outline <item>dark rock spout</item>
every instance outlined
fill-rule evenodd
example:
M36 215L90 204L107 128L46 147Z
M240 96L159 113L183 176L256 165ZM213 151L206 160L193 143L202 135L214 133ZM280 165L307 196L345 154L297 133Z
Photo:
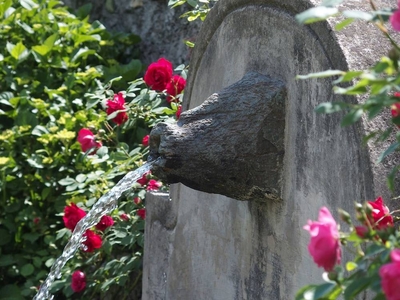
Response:
M284 83L277 79L254 72L249 72L239 81L206 99L202 105L182 113L177 124L160 123L152 131L150 135L150 151L152 157L161 157L153 167L153 173L160 178L169 183L176 183L180 182L190 187L204 192L220 194L239 200L265 201L281 199L284 146L286 93Z

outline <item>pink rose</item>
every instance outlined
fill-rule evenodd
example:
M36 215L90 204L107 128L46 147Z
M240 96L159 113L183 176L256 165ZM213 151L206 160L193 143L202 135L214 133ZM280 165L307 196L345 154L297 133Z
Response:
M76 225L86 214L86 212L77 206L76 205L75 203L71 203L71 205L65 207L64 209L64 213L63 220L66 228L70 229L72 232L76 226Z
M399 290L400 282L400 248L392 250L390 255L392 262L384 265L380 267L379 274L381 278L381 283L382 289L385 295L387 300L400 300L400 294Z
M86 276L82 271L78 270L76 270L72 275L71 286L72 290L77 293L82 291L85 289L86 285Z
M175 100L175 96L176 96L181 93L184 89L186 84L186 80L182 77L178 75L174 75L171 80L166 86L166 91L168 95L167 97L167 101L170 103Z
M182 105L179 105L177 110L176 113L176 118L179 119L182 111Z
M392 14L390 18L390 22L394 30L399 31L400 31L400 9L398 10L397 10Z
M85 152L93 148L100 148L102 145L102 143L95 140L95 137L93 133L89 129L85 128L82 128L78 133L78 137L77 139L81 146L82 151ZM96 151L94 151L89 154L92 154Z
M124 111L126 110L125 105L125 100L122 93L117 93L119 94L114 94L113 100L107 100L107 108L106 112L108 116L109 115L117 111L121 111L116 115L116 117L112 119L116 124L120 125L127 121L128 120L128 116L126 112Z
M143 208L137 210L137 214L140 218L144 220L146 216L146 210Z
M100 236L92 231L93 230L87 230L83 236L87 239L82 243L86 246L86 249L82 250L85 252L92 252L96 249L101 248L102 244L102 240Z
M146 147L149 145L149 135L147 135L143 137L142 142L143 146Z
M377 229L383 229L387 227L391 227L394 226L393 218L390 214L388 207L384 204L383 200L380 196L374 201L368 201L368 203L372 208L372 216L369 217L369 220L372 226Z
M147 85L151 88L157 91L161 91L165 89L167 85L171 80L173 71L172 67L172 63L164 58L160 58L157 62L150 64L144 76L144 80Z
M314 261L319 267L323 267L327 272L332 271L333 267L341 262L341 250L339 240L339 234L336 222L327 208L325 207L320 208L318 220L314 222L308 219L308 224L303 227L305 230L309 231L311 238L308 248L311 255Z
M103 231L107 228L112 226L114 223L113 218L109 216L103 216L100 220L98 224L95 226L98 230Z
M149 191L154 190L152 191L157 191L162 185L162 183L153 179L151 179L148 183L147 190Z

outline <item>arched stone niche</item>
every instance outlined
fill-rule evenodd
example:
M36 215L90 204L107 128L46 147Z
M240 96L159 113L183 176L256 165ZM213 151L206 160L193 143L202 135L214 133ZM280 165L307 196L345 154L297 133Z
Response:
M297 290L304 285L321 281L322 270L317 268L306 250L310 235L302 228L308 219L316 219L319 209L326 205L337 218L336 212L339 207L352 211L353 201L374 198L377 192L370 160L369 149L360 145L364 130L361 125L344 128L339 127L341 115L318 115L313 110L319 103L333 100L331 79L296 80L295 75L331 69L345 69L365 66L371 58L364 53L358 53L358 59L353 56L348 40L359 28L354 26L349 33L334 34L328 23L319 23L312 26L300 26L293 16L311 6L308 1L290 0L273 1L245 0L221 0L208 16L201 30L190 65L190 75L184 98L184 110L195 108L211 95L239 81L247 72L257 72L283 82L286 89L285 120L283 131L284 149L280 201L240 201L217 194L204 193L179 184L171 186L171 195L153 194L147 196L147 209L143 282L143 299L293 299ZM363 28L370 36L376 36L376 32ZM360 101L353 98L335 100ZM359 46L363 45L362 39L357 41ZM187 155L192 153L188 146Z

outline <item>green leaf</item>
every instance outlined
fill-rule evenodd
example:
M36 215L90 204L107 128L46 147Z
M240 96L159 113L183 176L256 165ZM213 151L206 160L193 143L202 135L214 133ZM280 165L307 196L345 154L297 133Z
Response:
M21 0L19 1L21 5L22 6L28 10L31 10L35 8L38 8L39 6L38 4L31 0Z
M301 79L318 78L322 78L335 76L340 75L344 75L345 73L344 71L336 70L329 70L321 72L306 74L308 75L298 75L297 74L296 79Z
M394 192L395 188L395 179L398 172L399 172L400 166L395 166L391 171L387 177L387 185L389 189L393 192Z
M83 43L87 41L100 41L101 39L100 35L74 35L73 37L74 43L74 47L76 47Z
M19 20L17 20L16 23L20 26L27 32L30 34L33 34L34 32L34 30L27 24Z
M354 109L352 110L343 117L341 124L341 126L347 126L352 124L358 121L361 117L363 113L363 109L361 108L357 109Z
M8 284L10 285L6 285L0 288L0 299L3 300L22 300L25 298L21 296L21 292L20 288L15 285Z
M349 18L359 19L367 21L371 21L373 17L373 15L369 13L361 11L353 10L345 10L347 11L343 11L343 13L342 13L344 17Z
M67 178L62 179L58 181L59 184L63 186L67 186L73 184L77 183L76 182L75 179L67 177Z
M33 274L35 268L34 267L32 264L26 264L21 268L20 272L22 276L27 277L31 275L32 274Z
M6 230L2 228L0 228L0 235L1 237L0 242L0 246L3 246L7 244L11 241L11 234Z
M12 4L12 0L4 0L0 2L0 19L2 18L5 12Z
M377 161L377 163L381 163L385 157L397 150L400 145L399 141L389 146L379 157Z
M344 293L344 299L347 300L351 300L355 299L355 295L356 296L361 292L366 289L371 282L371 279L369 278L361 277L363 278L358 278L354 280L345 288Z
M318 6L319 7L314 7L296 15L296 20L300 23L308 24L323 20L325 20L330 17L335 15L340 11L336 8L332 7Z
M11 265L17 262L17 260L11 255L4 255L4 254L0 256L0 267L3 267Z
M76 62L78 59L82 58L84 59L88 57L86 56L92 55L96 53L96 51L91 49L85 48L81 48L75 53L71 60L72 62Z
M47 55L51 50L51 48L45 45L40 45L38 46L34 46L33 45L32 50L35 52L43 56Z
M315 109L316 112L319 113L331 114L332 113L338 112L348 107L348 104L343 102L326 102L318 105Z
M350 261L346 263L346 270L348 271L352 271L356 269L358 265L354 262Z
M13 57L19 61L21 61L25 59L29 54L29 52L22 42L17 43L19 44L14 45L8 42L7 43L6 47L11 56Z
M342 29L351 24L354 20L354 18L349 18L347 19L346 19L339 23L335 25L335 29L338 31L342 30Z

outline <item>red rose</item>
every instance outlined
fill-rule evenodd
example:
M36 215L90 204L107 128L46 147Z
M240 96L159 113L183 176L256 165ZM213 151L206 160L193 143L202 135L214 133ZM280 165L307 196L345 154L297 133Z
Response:
M137 179L137 183L138 183L143 186L147 184L149 180L147 177L148 177L148 174L149 176L151 172L146 172L138 181Z
M100 248L102 244L102 240L100 236L95 233L91 230L87 230L83 236L87 239L82 243L86 246L85 249L82 251L87 252L93 252L95 248L96 249Z
M129 220L129 216L127 214L123 213L120 215L120 218L124 221L128 221Z
M82 271L78 270L76 270L72 275L71 286L72 290L77 293L82 291L85 289L86 285L86 276Z
M139 205L142 201L140 197L135 197L134 200L133 200L136 205Z
M178 75L174 75L169 83L167 84L166 89L168 96L167 95L167 100L169 103L175 100L175 96L176 96L181 93L184 89L186 84L186 80L182 77Z
M367 227L363 226L355 226L355 230L357 235L361 238L365 238L367 235L369 231Z
M146 210L143 208L137 210L137 214L140 218L144 220L146 216Z
M149 135L147 135L143 137L142 142L143 146L146 147L149 145Z
M341 250L339 240L339 234L336 222L327 208L324 207L320 209L318 221L314 221L308 220L308 224L303 227L305 229L310 232L311 238L308 248L311 255L314 261L319 267L323 267L327 272L332 271L333 267L341 262Z
M94 134L89 129L85 128L82 128L78 133L78 137L77 139L81 146L82 151L85 152L93 148L100 148L102 145L102 143L95 140ZM94 151L89 154L92 154L96 151Z
M387 300L400 300L399 285L400 287L400 249L395 249L390 252L391 261L393 262L384 265L379 269L379 274L381 278L381 283L382 289L385 295Z
M182 105L179 105L177 110L176 113L176 118L179 119L182 111Z
M387 227L391 227L394 226L393 217L389 214L389 210L387 206L383 204L383 200L380 196L374 201L368 201L368 203L372 208L372 213L369 219L370 222L373 227L374 228L379 229L383 229Z
M128 120L128 116L126 112L124 111L126 110L125 105L125 100L122 93L117 93L119 94L114 94L113 100L107 100L107 108L106 112L108 116L109 115L117 111L121 111L112 119L116 124L120 125L127 121Z
M147 85L151 88L157 91L161 91L165 89L167 85L171 80L172 75L173 71L172 67L172 63L164 58L160 58L157 62L150 64L144 76L144 80Z
M71 203L71 205L64 208L64 213L63 220L66 228L70 229L72 232L76 226L76 225L86 214L86 212L77 206L76 205L75 203Z
M107 228L112 226L114 223L113 218L109 216L103 216L97 225L95 226L98 230L103 231Z
M153 179L149 180L147 188L148 191L154 190L155 191L159 189L162 185L162 183Z
M40 223L41 218L40 217L36 217L33 219L33 223L36 225Z

